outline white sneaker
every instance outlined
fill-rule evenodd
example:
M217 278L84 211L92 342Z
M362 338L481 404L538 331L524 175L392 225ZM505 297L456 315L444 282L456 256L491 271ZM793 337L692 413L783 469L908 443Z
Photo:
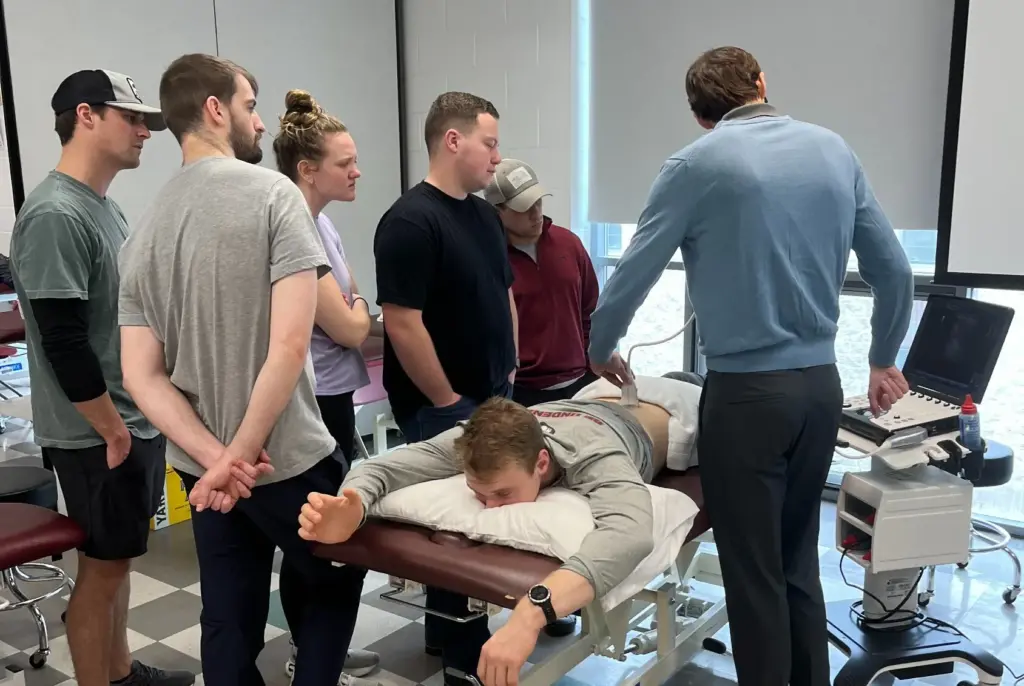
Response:
M338 686L385 686L382 682L375 680L352 676L351 674L342 673L339 678ZM293 676L289 683L293 683Z
M380 657L378 654L364 650L354 650L350 649L347 654L344 666L344 672L343 676L350 675L353 677L362 677L367 675L377 669L380 663ZM361 679L356 682L338 682L344 686L365 686Z
M353 676L350 674L342 673L338 682L338 686L384 686L383 684L375 679L369 679Z
M339 680L339 686L374 686L379 682L366 680L359 678L367 675L375 670L379 666L380 658L378 654L363 650L349 650L345 662L344 671ZM292 641L291 646L291 654L285 665L285 672L290 678L294 676L295 664L297 649Z

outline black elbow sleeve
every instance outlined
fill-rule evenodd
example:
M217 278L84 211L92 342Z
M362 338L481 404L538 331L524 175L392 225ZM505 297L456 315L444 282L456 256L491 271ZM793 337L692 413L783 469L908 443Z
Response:
M31 307L40 335L43 352L53 371L57 382L72 403L84 402L98 398L108 390L98 358L89 343L88 302L76 298L60 299L48 299L31 300Z

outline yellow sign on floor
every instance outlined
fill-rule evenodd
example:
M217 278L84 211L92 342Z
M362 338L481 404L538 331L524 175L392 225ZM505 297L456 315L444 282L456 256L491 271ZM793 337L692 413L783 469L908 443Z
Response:
M190 519L190 510L187 493L181 480L172 467L168 466L166 470L163 492L161 498L160 505L156 514L151 520L150 525L151 530L158 530Z

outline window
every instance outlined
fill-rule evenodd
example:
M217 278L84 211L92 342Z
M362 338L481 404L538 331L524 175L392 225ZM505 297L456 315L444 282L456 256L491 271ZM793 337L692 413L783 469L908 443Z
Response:
M897 237L907 255L914 273L920 276L933 276L935 269L935 256L937 236L937 232L933 230L895 230ZM851 252L848 268L850 272L855 272L857 268L857 259L855 254Z
M662 339L678 331L686 320L686 285L684 271L671 269L665 271L652 289L646 300L637 312L626 334L621 341L619 350L625 356L634 344ZM661 376L670 371L684 371L686 356L685 336L681 335L662 345L638 348L632 354L631 367L636 374L646 376ZM604 267L605 273L603 281L607 279L614 267Z
M621 256L624 245L628 245L628 239L624 244L623 239L623 225L605 225L605 243L606 251L609 256ZM635 229L635 225L630 228ZM631 238L632 233L628 234Z
M591 258L606 264L613 265L622 255L625 249L629 244L637 228L637 224L619 224L595 223L591 225L591 242L588 248L591 252ZM677 249L672 258L671 263L682 266L681 252Z
M1024 319L1024 291L974 290L972 296L984 301L1011 307L1015 310L1015 315L984 399L979 408L983 436L1010 446L1015 454L1015 468L1010 482L1003 486L974 490L974 510L981 514L1024 524L1024 419Z
M871 340L870 320L873 306L871 297L852 295L840 295L840 314L836 344L837 365L842 380L843 390L846 397L867 393L869 375L868 356ZM925 305L924 300L917 300L914 305L910 327L897 356L896 365L901 368L907 356Z

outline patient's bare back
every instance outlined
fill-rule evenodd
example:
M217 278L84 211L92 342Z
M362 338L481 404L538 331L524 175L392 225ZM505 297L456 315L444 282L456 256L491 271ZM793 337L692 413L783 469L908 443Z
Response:
M654 473L656 474L664 468L667 460L668 446L668 429L670 414L658 405L641 401L638 406L622 406L632 414L643 427L653 444L653 459ZM607 402L622 405L621 398L604 397L595 399Z

